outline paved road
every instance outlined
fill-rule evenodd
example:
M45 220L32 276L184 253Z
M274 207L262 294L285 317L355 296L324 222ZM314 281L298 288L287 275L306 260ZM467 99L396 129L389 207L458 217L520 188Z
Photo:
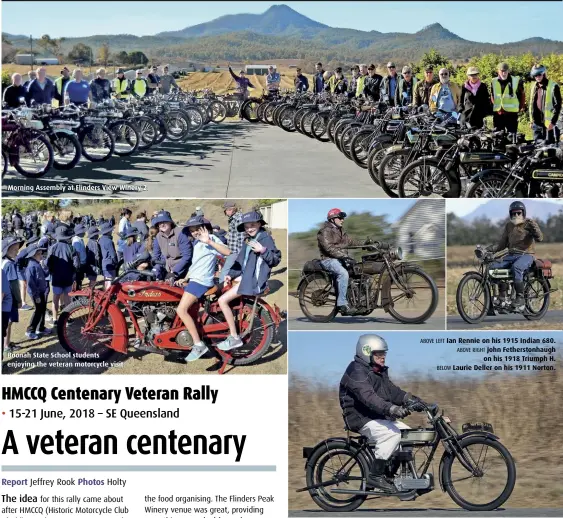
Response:
M473 330L492 326L507 325L513 326L511 325L519 324L524 328L532 322L525 319L522 315L514 314L509 314L505 315L497 315L493 317L486 317L483 321L478 324L468 324L458 315L447 316L447 326L448 330L462 330L460 329ZM560 323L563 330L563 310L552 310L547 312L543 319L537 322L541 322L555 324Z
M311 518L316 517L320 518L324 517L328 518L348 516L371 517L393 517L397 518L408 517L458 517L465 516L473 518L494 516L499 518L520 517L559 517L563 516L563 508L531 508L533 509L520 508L506 509L502 508L487 512L478 512L459 509L424 508L414 509L369 509L362 508L353 512L344 513L336 512L327 513L319 509L296 511L289 511L289 517L307 517Z
M368 173L343 156L332 144L319 142L297 133L288 133L276 127L237 121L210 126L188 143L166 143L132 157L113 157L105 163L93 164L84 160L69 172L50 171L44 178L36 180L26 179L10 169L4 178L2 192L4 196L51 197L71 197L92 196L166 198L172 195L179 197L239 198L334 197L387 197L369 178Z

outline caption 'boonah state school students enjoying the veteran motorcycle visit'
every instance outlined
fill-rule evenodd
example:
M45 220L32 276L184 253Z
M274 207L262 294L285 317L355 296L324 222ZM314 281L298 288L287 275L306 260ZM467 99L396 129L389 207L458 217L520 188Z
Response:
M255 210L242 214L235 201L225 201L223 209L230 222L226 231L205 218L200 206L183 226L178 225L167 210L155 211L150 219L142 211L134 218L131 210L123 208L115 237L115 219L95 218L91 215L74 217L71 210L61 210L58 221L50 211L41 215L44 224L32 227L33 234L26 242L3 224L2 259L3 291L2 299L4 351L15 352L19 347L10 341L10 323L19 321L19 309L34 310L26 333L27 339L34 340L53 331L45 325L45 321L57 322L73 296L73 292L82 293L83 285L94 292L100 282L103 286L100 297L114 289L116 283L134 283L149 278L155 282L154 291L162 285L183 288L183 294L175 310L179 326L184 325L189 335L190 349L185 361L195 361L209 350L201 334L200 317L191 310L213 290L219 280L224 283L215 305L224 320L224 339L213 344L214 348L227 352L241 348L245 342L239 334L240 324L233 315L232 302L242 298L257 298L267 291L271 270L280 263L281 256L260 212ZM47 317L47 300L52 287L53 292L52 313ZM21 306L26 294L34 306ZM137 338L133 345L142 347L141 340ZM246 340L251 330L245 330Z

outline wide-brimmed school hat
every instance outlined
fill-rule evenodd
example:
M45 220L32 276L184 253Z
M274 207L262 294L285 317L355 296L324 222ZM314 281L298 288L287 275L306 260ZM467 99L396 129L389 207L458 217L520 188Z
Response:
M204 226L211 233L213 229L210 221L202 216L194 216L187 220L185 227L191 227Z
M75 226L74 230L74 234L77 236L84 235L86 232L86 228L84 225L80 224L79 224Z
M26 248L26 253L24 257L26 258L30 258L32 257L39 251L45 252L47 249L46 247L42 247L36 244Z
M18 244L20 248L23 245L24 241L22 238L14 236L10 236L2 240L2 256L3 258L6 254L9 248L14 245Z
M244 227L245 223L259 222L263 225L266 225L266 223L263 219L260 213L256 211L246 213L242 215L241 223L237 227L238 232L244 232L245 228Z
M174 221L172 219L170 212L166 211L160 211L156 216L151 222L152 226L157 226L161 223L168 222L174 225Z
M106 222L101 225L99 233L102 235L107 235L112 233L113 231L114 226L110 223L112 222Z
M100 231L99 230L97 227L93 226L89 228L87 232L88 238L91 238L99 236Z
M128 230L128 231L123 233L123 238L126 239L130 237L138 237L140 234L139 229L135 227L133 227Z
M236 202L231 200L226 200L223 205L223 209L225 210L229 208L234 208L237 206Z
M57 241L67 241L71 239L74 235L73 231L68 227L68 226L65 225L56 227L55 231L54 236Z
M28 247L33 244L37 243L40 239L40 237L38 236L34 236L32 237L26 241L26 247Z

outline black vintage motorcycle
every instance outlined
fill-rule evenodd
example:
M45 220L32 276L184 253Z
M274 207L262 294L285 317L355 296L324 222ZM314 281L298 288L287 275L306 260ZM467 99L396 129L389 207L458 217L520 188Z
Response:
M348 304L354 309L354 316L365 316L377 309L382 308L400 322L407 324L419 324L427 320L434 312L438 303L438 290L434 281L419 265L402 261L403 253L401 247L392 247L388 244L377 242L363 246L351 246L346 249L361 249L371 251L357 262L348 257L341 261L349 273L347 297ZM306 263L303 268L301 280L298 287L299 304L304 315L312 322L328 322L334 319L338 311L337 304L338 289L335 277L322 267L321 261L317 259Z
M438 476L441 490L448 493L454 502L464 509L472 511L490 511L496 509L506 502L512 493L516 479L515 463L510 453L494 433L492 425L487 423L467 423L463 425L461 434L451 425L451 420L440 411L438 405L424 405L430 428L402 429L399 447L389 461L386 473L388 480L394 484L397 493L387 493L371 487L367 481L374 455L368 439L348 432L346 437L336 437L323 440L315 446L303 448L307 486L297 492L308 491L315 503L325 511L349 512L355 510L369 498L396 497L403 501L412 500L435 489L433 474L428 471L440 442L444 449L440 462Z
M524 276L525 289L524 287L525 307L522 312L512 308L512 302L516 296L514 288L514 277L510 268L491 268L492 263L498 259L493 252L490 247L484 248L478 245L475 250L475 256L478 263L478 270L465 272L457 288L456 295L456 301L458 312L465 322L472 324L478 323L488 316L494 316L498 314L521 313L527 320L540 320L549 309L550 299L550 294L558 290L551 288L552 270L552 263L548 260L536 259ZM504 283L506 296L501 296L500 283Z

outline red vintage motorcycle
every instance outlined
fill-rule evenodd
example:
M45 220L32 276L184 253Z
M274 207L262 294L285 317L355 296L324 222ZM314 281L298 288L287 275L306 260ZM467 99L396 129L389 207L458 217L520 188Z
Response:
M135 350L157 353L165 355L174 354L185 357L194 345L191 336L176 313L176 308L183 294L183 289L155 279L155 275L150 271L127 270L114 279L107 290L102 289L103 281L96 283L94 287L72 292L73 301L64 309L59 317L57 330L60 343L63 348L82 361L105 361L114 353L128 354L130 335L135 335ZM225 352L213 346L228 337L228 326L218 304L219 288L215 286L209 289L200 302L190 307L190 313L197 325L200 336L221 364L219 373L223 374L227 365L246 365L256 362L267 352L276 335L283 316L276 304L272 306L259 297L239 297L231 305L239 333L244 343L241 347ZM124 281L124 277L132 272L149 280Z

